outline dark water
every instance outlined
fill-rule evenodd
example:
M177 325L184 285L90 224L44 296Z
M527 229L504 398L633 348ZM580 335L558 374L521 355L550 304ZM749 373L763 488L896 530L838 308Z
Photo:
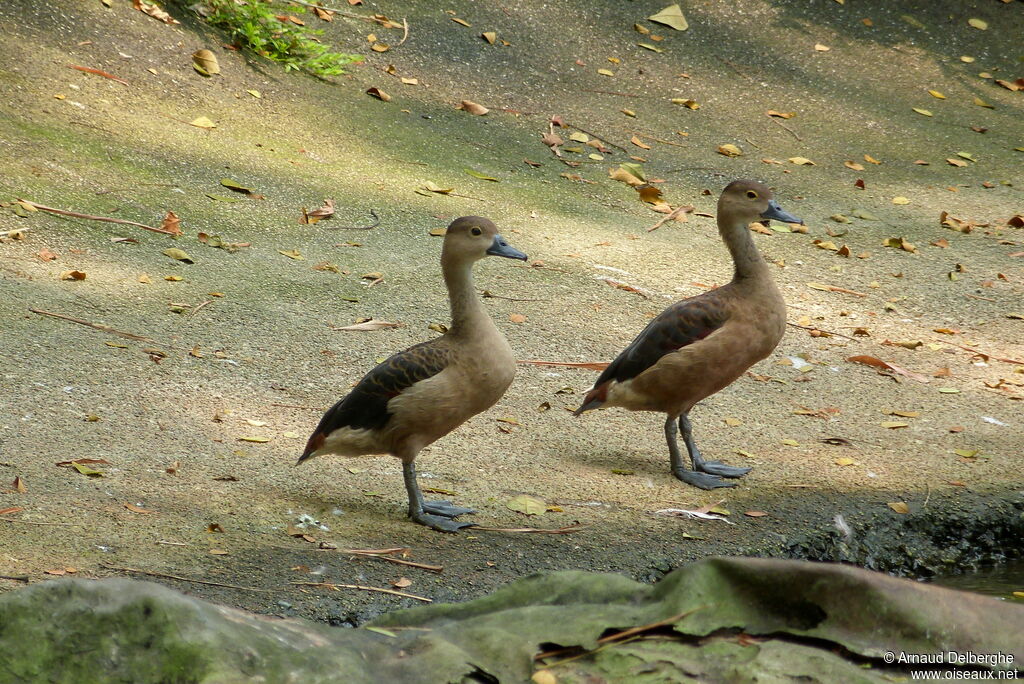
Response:
M970 573L934 577L931 581L937 584L948 587L992 596L1024 605L1024 596L1014 596L1014 592L1024 593L1024 560L1016 560L1005 564L988 568L983 568Z

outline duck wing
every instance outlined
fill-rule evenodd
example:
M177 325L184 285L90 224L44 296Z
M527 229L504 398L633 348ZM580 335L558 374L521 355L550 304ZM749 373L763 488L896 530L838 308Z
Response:
M648 325L634 340L602 373L584 399L583 404L576 414L599 407L604 402L610 381L622 382L634 378L658 362L661 357L705 338L724 325L729 318L729 311L722 297L710 297L706 294L680 301L669 307L653 320Z
M389 401L417 383L438 374L448 366L452 359L452 352L448 347L433 340L429 340L392 355L364 376L348 395L338 402L325 413L308 442L300 462L319 448L330 433L345 426L354 429L380 429L388 423L392 415L388 410Z

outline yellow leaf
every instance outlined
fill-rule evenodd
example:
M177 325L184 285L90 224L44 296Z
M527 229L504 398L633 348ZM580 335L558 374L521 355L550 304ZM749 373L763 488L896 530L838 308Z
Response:
M979 30L987 30L988 26L987 22L983 20L975 18L971 18L967 21L970 26Z
M814 45L814 49L817 51L821 52L825 52L830 50L830 47L826 46L822 44L819 43Z
M863 155L865 161L866 161L873 164L880 165L882 162L874 158L867 154Z
M291 259L296 260L304 260L304 258L298 250L280 250L279 248L278 252L283 255Z
M610 70L606 69L598 69L597 72L599 74L611 77L612 76L614 76L614 72Z
M909 514L909 507L906 503L902 502L892 502L887 505L895 512L901 514Z
M898 196L893 198L892 203L898 205L906 205L910 203L910 201L907 197Z
M585 143L589 141L590 139L588 135L584 133L580 132L573 132L569 137L569 139L578 142Z
M237 437L238 441L241 441L255 443L265 443L270 441L270 439L265 437L244 436L242 437Z
M732 157L741 156L743 153L740 147L730 143L722 145L717 148L717 152L725 156Z
M913 111L922 115L930 117L934 115L929 110L918 108L913 108Z
M976 96L973 100L973 104L981 107L993 109L996 108L982 99Z
M742 421L736 418L728 417L724 419L725 424L729 426L738 426L742 424Z
M798 165L815 165L815 163L809 159L802 157L796 156L798 157L792 157L788 159L789 162Z
M692 110L700 109L700 104L694 100L690 99L680 98L674 98L670 100L671 103L681 105L686 107Z
M849 466L854 464L854 459L847 457L840 457L835 460L835 464L839 466Z
M954 452L957 455L967 459L976 458L980 452L980 450L955 449Z
M853 170L862 171L866 168L864 166L856 162L850 161L845 161L844 166Z
M209 117L201 116L190 122L190 125L200 128L209 130L210 129L216 128L216 124L209 119Z
M965 63L973 63L975 60L975 58L971 56L967 56L965 55L960 57L960 60Z
M454 22L466 27L471 27L471 24L461 18L453 17L450 19Z
M468 113L479 116L485 115L491 110L477 103L463 99L455 109L466 111Z
M799 442L793 439L786 438L788 439L784 439L780 442L784 445L789 446L799 446Z
M684 16L679 4L674 4L665 8L659 12L647 18L651 21L665 25L680 31L685 31L688 27L688 23Z
M506 501L506 507L514 511L520 512L529 515L538 515L542 514L546 511L547 507L546 503L540 499L529 495L521 494Z
M908 427L908 423L897 421L883 421L881 424L882 427L888 429L896 429Z
M938 99L946 99L945 95L939 91L932 89L931 89L927 91L929 94Z
M487 32L483 32L481 35L482 38L492 45L496 42L497 37L496 36L496 32L489 31Z

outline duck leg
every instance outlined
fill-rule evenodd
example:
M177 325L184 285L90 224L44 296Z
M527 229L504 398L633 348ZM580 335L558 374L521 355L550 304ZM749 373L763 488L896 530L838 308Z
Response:
M684 442L690 455L694 470L727 478L739 478L750 472L751 468L745 468L729 466L718 461L704 461L692 438L692 427L687 414L683 413L678 419Z
M440 531L453 533L463 528L473 526L477 523L469 522L458 522L451 519L459 515L476 512L471 509L454 506L448 501L441 501L429 502L425 501L418 485L415 466L413 461L403 461L403 476L409 500L409 508L408 515L414 521Z
M724 487L735 487L736 483L727 482L717 475L705 472L699 472L697 465L698 461L694 461L694 470L688 470L683 463L682 457L677 442L677 427L675 417L669 416L665 424L665 434L670 453L670 464L673 475L685 483L707 490ZM691 442L688 434L683 433L689 450ZM695 452L691 450L691 455Z

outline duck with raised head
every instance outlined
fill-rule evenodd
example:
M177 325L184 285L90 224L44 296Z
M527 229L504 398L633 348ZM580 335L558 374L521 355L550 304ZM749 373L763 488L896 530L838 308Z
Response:
M440 260L451 307L451 327L443 335L394 354L364 376L351 392L327 411L309 439L299 463L320 455L360 456L389 454L401 459L408 500L408 515L412 520L440 531L455 532L474 523L453 520L474 510L453 505L450 501L425 501L419 487L414 462L420 450L444 436L475 415L493 406L503 395L513 379L517 365L511 347L486 312L473 286L472 268L476 262L489 255L525 260L528 256L508 245L493 222L483 217L468 216L455 219L446 230Z
M662 412L668 416L664 427L673 475L686 483L704 489L736 486L725 478L740 478L751 470L703 459L694 441L688 413L696 403L728 386L755 363L767 357L775 348L785 332L786 306L765 262L754 243L748 226L754 221L769 219L790 223L804 223L781 208L768 187L756 181L736 180L723 189L717 204L717 224L721 237L731 253L735 269L732 281L717 289L677 302L658 315L601 374L574 415L599 408L622 407L629 410ZM677 424L691 460L692 470L685 467L677 442Z

